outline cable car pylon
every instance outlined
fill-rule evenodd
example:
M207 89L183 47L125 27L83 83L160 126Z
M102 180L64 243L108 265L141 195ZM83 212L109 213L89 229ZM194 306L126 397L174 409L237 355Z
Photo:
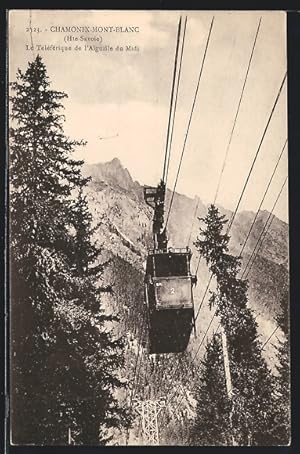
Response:
M134 399L133 407L137 413L141 416L142 420L142 431L143 441L144 445L159 445L158 415L160 413L161 409L165 407L166 403L164 399L162 398L156 400L149 399L147 400L142 400Z

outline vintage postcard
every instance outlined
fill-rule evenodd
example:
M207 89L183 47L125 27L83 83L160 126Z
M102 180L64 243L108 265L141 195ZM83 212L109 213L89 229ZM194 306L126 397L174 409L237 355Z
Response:
M53 446L76 445L284 446L290 444L290 359L287 92L286 12L190 11L31 10L8 10L9 148L9 283L10 291L8 423L9 442L13 445Z

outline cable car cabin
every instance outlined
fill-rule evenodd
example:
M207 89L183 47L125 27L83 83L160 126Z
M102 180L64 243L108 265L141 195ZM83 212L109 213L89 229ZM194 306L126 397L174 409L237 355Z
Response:
M158 353L181 352L187 348L193 323L194 317L192 286L196 281L196 277L191 275L190 270L190 266L191 252L189 248L184 249L169 249L168 251L156 250L151 250L147 258L145 282L145 297L148 310L149 334L150 353Z

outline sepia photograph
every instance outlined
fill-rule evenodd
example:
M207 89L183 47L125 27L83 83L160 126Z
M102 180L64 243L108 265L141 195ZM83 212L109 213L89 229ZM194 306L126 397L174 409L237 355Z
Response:
M49 10L21 9L7 11L8 69L8 108L9 312L9 384L8 433L11 446L291 446L288 172L287 84L287 17L284 11Z

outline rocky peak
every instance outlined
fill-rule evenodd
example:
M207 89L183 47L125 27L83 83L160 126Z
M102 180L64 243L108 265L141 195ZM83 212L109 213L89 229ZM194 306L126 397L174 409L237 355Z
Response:
M123 167L123 166L119 159L115 157L111 161L104 163L90 164L86 164L84 169L84 173L91 176L94 183L105 183L109 185L114 187L118 187L128 191L136 190L137 183L133 181L131 176L127 169Z

